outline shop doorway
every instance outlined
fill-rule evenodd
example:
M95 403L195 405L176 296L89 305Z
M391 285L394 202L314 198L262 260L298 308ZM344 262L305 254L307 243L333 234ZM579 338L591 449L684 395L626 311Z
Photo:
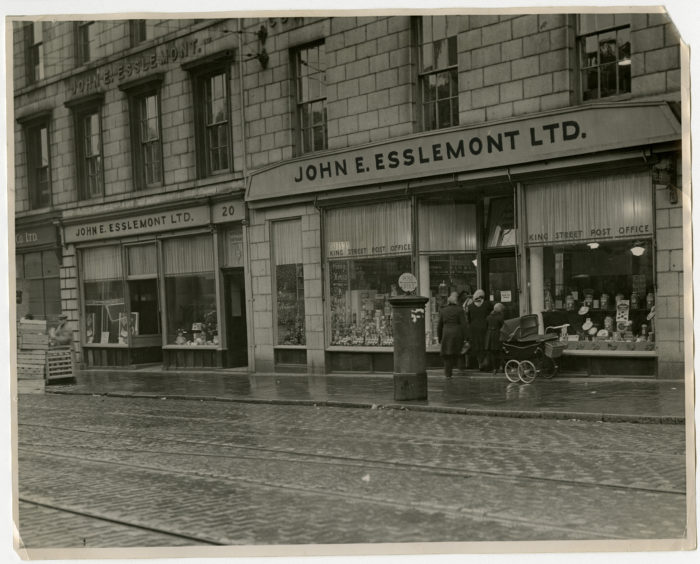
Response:
M505 308L504 317L508 319L520 316L517 262L513 251L506 252L488 253L483 258L483 277L486 294L493 303L499 302L503 304Z
M244 273L244 268L236 268L225 271L224 276L225 307L226 323L226 341L227 345L226 362L226 367L242 367L248 365L247 346L246 300L245 296Z

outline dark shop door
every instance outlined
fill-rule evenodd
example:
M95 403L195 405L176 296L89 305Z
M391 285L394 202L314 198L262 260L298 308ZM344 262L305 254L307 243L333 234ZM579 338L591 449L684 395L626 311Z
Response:
M226 366L231 367L240 367L248 365L247 352L246 300L245 296L244 273L243 267L225 271L224 276L225 305L227 340Z
M489 254L484 257L484 279L486 283L485 290L488 298L494 303L502 303L505 308L505 319L520 317L517 264L513 251L508 253Z

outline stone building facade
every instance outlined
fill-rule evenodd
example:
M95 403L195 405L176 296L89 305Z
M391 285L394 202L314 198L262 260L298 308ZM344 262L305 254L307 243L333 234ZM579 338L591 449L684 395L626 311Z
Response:
M15 234L44 230L33 245L18 240L18 314L69 315L84 366L128 366L157 361L169 368L247 366L254 371L391 371L392 344L386 298L398 290L395 274L413 272L434 316L443 296L440 282L459 292L484 287L495 301L506 302L511 317L533 313L562 322L566 296L576 294L576 310L588 299L565 265L584 265L583 247L594 242L632 269L589 283L598 307L604 293L612 303L619 291L636 311L614 347L601 339L596 349L571 343L565 367L574 372L616 374L630 369L661 378L683 373L684 282L689 275L683 259L684 206L680 189L680 46L677 31L664 14L641 13L597 18L565 14L352 17L14 22ZM613 238L589 233L556 246L534 243L537 191L608 193L618 177L640 212L630 219L621 210L603 229L624 230ZM465 227L460 244L444 243L439 224ZM647 251L639 264L624 251L639 239ZM433 328L428 322L427 351L436 358ZM368 236L370 223L389 226ZM583 175L590 184L576 188L574 180ZM426 223L432 220L436 235L428 237ZM494 230L511 234L495 243ZM603 314L591 322L602 330Z

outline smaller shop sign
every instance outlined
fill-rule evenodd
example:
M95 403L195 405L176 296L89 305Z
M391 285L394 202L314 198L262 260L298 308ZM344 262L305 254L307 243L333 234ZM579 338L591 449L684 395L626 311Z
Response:
M58 242L57 231L54 225L50 224L23 228L16 226L15 235L15 246L17 250L33 247L48 245L56 245Z
M638 225L622 225L615 227L596 227L588 229L568 230L549 232L545 231L528 233L528 243L547 243L568 242L598 240L605 240L617 238L627 238L637 236L650 236L652 232L651 225L647 223Z
M390 254L400 254L412 251L411 243L403 243L387 244L375 246L351 247L351 243L346 241L341 241L335 242L331 241L328 246L328 258L372 256L380 256Z

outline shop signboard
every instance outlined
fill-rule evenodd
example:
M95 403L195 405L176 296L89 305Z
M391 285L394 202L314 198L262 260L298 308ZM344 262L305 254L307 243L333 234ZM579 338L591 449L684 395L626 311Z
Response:
M56 226L50 224L39 225L28 227L24 227L16 226L15 231L15 247L18 251L23 249L48 245L56 245L58 241Z
M66 243L78 243L104 239L139 235L208 225L210 221L210 210L208 205L200 205L142 214L134 213L134 215L123 216L85 223L70 225L66 225L64 236Z
M516 118L485 126L454 129L411 136L399 141L395 140L368 145L360 149L329 152L324 155L288 161L252 173L247 198L251 202L277 197L404 180L412 180L418 177L500 168L556 158L578 156L590 153L641 146L681 139L680 123L666 103L648 102L616 103L551 112L534 117Z

